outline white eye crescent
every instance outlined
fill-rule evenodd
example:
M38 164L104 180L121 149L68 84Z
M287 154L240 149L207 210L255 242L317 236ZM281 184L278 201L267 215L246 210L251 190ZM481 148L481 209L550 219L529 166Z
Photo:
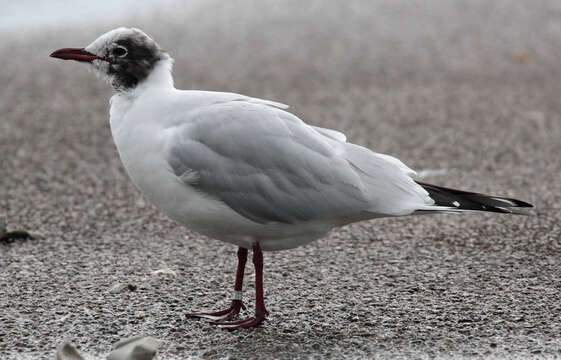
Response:
M117 56L118 57L123 57L127 55L128 54L128 50L124 46L118 45L113 49L113 55Z

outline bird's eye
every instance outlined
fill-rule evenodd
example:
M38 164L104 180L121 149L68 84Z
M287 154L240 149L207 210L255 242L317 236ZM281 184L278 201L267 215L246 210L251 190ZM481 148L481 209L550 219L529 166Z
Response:
M113 49L113 55L117 56L118 57L123 57L127 55L128 51L125 47L119 45Z

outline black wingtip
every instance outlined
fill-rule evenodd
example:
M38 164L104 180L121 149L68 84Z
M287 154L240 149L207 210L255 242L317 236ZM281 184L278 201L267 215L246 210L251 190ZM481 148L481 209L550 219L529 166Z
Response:
M512 199L508 199L510 200L514 202L515 202L517 207L532 208L534 207L534 205L520 200Z
M529 214L517 208L531 208L535 206L527 202L516 199L488 195L447 188L420 182L416 182L420 185L428 192L430 197L435 201L435 205L441 206L452 207L461 210L483 211L501 213L508 213L524 215Z

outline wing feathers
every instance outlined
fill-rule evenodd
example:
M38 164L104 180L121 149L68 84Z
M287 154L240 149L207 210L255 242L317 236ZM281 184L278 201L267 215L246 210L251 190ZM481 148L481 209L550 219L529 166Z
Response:
M533 205L520 200L509 198L505 198L447 188L420 182L416 182L428 191L430 197L435 200L435 205L450 208L446 211L481 211L503 213L525 214L526 213L516 208L524 208L533 207Z
M292 223L303 221L354 216L361 213L368 205L358 176L340 155L343 151L344 144L319 134L293 115L266 105L237 101L215 104L187 114L181 130L169 143L168 162L175 175L180 176L190 169L198 175L197 182L191 185L200 191L224 203L244 217L260 223L277 222Z
M323 220L344 223L372 217L408 215L420 210L435 211L455 211L476 210L500 212L517 212L516 208L532 206L517 200L460 191L417 182L410 177L415 173L398 159L346 142L345 136L337 131L309 126L293 115L278 108L280 104L252 98L235 98L230 101L210 102L203 106L185 113L168 144L168 162L172 170L180 180L208 196L226 204L237 213L257 223L293 223L316 220Z

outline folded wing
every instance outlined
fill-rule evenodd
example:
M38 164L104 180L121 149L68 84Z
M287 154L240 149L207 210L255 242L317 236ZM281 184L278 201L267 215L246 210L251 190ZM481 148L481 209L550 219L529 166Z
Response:
M168 143L168 162L175 175L205 195L223 202L242 216L259 223L279 222L288 223L317 220L332 220L344 223L363 218L388 215L404 215L432 202L426 191L409 177L409 169L398 160L346 142L344 135L336 131L309 126L293 115L283 110L264 104L248 101L229 101L205 106L185 114L185 118L176 134Z

